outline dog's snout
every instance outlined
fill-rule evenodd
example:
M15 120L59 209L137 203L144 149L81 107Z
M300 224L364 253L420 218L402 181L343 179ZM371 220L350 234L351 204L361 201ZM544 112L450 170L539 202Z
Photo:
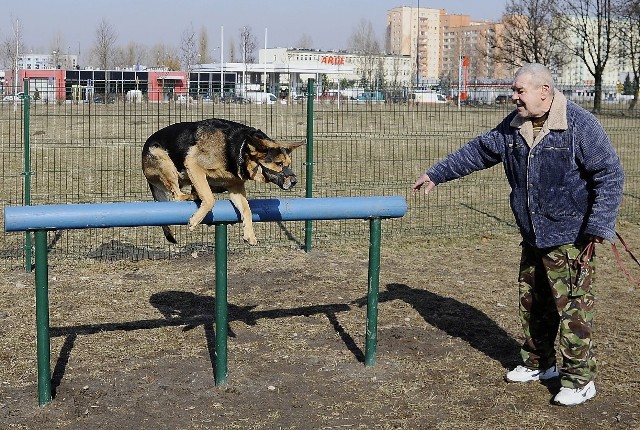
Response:
M295 186L297 182L297 178L295 175L291 175L283 178L284 179L280 185L283 190L288 190Z

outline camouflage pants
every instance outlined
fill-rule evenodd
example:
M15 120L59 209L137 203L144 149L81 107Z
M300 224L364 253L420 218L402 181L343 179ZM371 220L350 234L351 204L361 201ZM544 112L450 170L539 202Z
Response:
M593 257L586 266L581 267L576 260L587 244L568 244L553 248L539 249L523 243L519 275L519 316L524 331L525 341L521 349L521 355L525 365L531 368L549 368L556 362L555 340L557 336L562 360L560 368L562 386L573 388L582 387L595 378L597 365L592 346L592 326L594 311L595 287L592 282L595 274L595 263Z

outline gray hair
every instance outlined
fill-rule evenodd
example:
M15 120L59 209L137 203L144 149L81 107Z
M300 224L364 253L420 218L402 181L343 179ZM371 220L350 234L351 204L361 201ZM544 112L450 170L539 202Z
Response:
M515 74L514 79L522 75L530 75L535 83L541 85L545 85L549 86L549 89L553 92L554 88L554 84L553 77L550 70L542 64L538 63L525 63Z

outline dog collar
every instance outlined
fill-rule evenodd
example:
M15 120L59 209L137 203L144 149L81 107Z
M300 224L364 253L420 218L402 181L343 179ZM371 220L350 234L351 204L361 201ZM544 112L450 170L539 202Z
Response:
M244 154L246 146L246 139L243 139L241 144L239 150L237 157L238 172L238 176L242 179L246 179L250 176L244 159ZM255 174L255 169L254 172Z

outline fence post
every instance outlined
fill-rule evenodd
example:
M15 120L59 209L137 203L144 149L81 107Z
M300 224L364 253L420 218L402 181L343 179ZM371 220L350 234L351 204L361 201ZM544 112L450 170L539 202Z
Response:
M29 85L29 80L24 78L23 85L24 93L23 102L23 139L24 143L23 147L24 153L23 157L24 163L24 188L23 193L24 205L31 205L31 177L30 154L30 108ZM24 247L25 251L25 269L29 274L32 270L32 233L27 231L25 234L25 243Z
M314 119L313 121L314 109L315 80L311 77L308 81L307 116L307 123L306 162L306 192L305 197L309 198L313 197L313 133ZM310 252L312 245L312 220L305 220L305 252Z
M228 376L227 357L228 323L227 280L227 223L215 223L215 325L216 347L215 380L215 385L226 385Z

